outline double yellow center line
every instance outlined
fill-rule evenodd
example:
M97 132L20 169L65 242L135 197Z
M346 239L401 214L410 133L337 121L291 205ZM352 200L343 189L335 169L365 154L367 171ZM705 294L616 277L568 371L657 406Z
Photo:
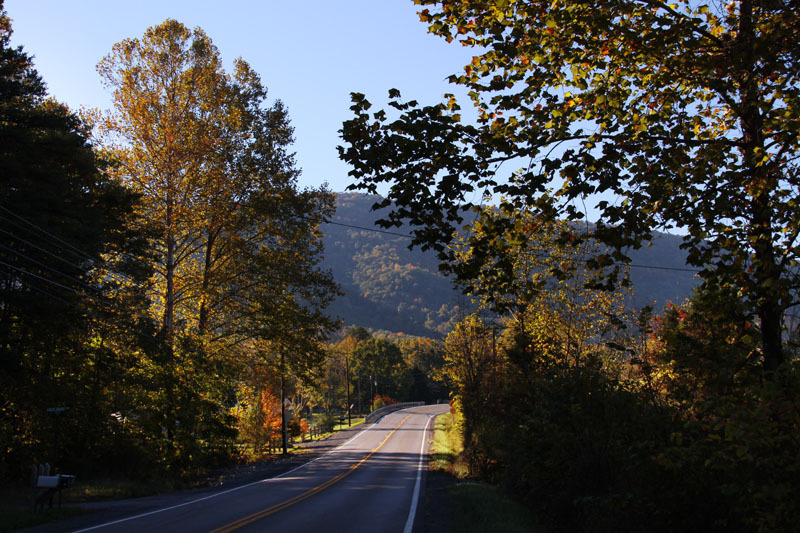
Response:
M285 501L242 518L216 529L210 533L216 533L231 532L243 527L293 505L310 497L324 490L345 478L365 462L383 446L411 415L409 414L384 438L382 442L359 461L350 466L347 470L317 486L303 493Z

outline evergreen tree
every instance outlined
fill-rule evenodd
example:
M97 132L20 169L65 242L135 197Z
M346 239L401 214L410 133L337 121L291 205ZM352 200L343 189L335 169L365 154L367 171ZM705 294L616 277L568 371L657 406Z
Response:
M11 24L0 2L0 249L0 427L4 461L12 470L26 467L34 457L52 462L88 449L85 444L104 429L85 421L108 421L108 406L97 394L130 363L108 352L111 343L104 337L113 330L129 337L141 300L136 301L138 284L147 269L136 256L139 234L127 226L137 197L102 171L107 164L99 159L90 141L88 126L66 107L48 98L45 85L23 48L10 46ZM52 445L55 417L46 415L48 407L69 407L67 414L58 415L61 431L72 439L61 444L74 452L54 455Z

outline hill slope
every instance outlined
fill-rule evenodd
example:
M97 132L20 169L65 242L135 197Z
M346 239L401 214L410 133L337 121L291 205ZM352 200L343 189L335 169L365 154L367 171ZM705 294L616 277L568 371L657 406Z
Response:
M346 295L335 302L330 311L344 319L346 325L355 324L367 327L424 336L446 334L459 312L459 306L467 302L466 298L453 288L450 281L439 273L435 254L408 249L410 238L357 227L380 229L373 223L381 216L381 212L370 212L376 198L362 194L340 193L337 199L337 211L332 223L323 226L325 251L323 267L331 269L337 282L341 284ZM402 228L392 233L404 233Z
M373 329L425 336L440 336L446 334L454 324L470 307L469 299L452 286L451 280L440 274L435 254L417 249L409 250L410 237L397 235L405 233L403 228L384 233L373 223L381 217L381 212L371 212L376 197L355 193L340 193L337 198L337 210L332 222L323 226L325 250L324 268L330 269L346 293L328 309L332 315L341 317L346 325L359 325ZM679 302L688 296L696 283L691 272L668 270L685 268L685 253L679 249L680 237L660 233L653 246L633 252L631 274L634 290L633 306L653 305L662 306L669 301Z

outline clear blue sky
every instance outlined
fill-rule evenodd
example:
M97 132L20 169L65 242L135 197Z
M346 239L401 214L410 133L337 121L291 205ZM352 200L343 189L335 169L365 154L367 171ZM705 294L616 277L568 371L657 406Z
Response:
M141 37L146 29L172 17L190 27L201 27L217 45L228 69L235 57L242 57L259 72L273 99L280 99L287 105L295 129L297 161L303 172L300 185L317 187L326 181L333 191L342 191L350 183L347 166L338 160L336 148L342 121L350 118L350 91L364 92L373 103L384 103L388 89L397 87L405 97L433 104L446 92L454 92L444 79L470 61L473 52L429 34L416 15L417 7L409 0L158 0L117 1L113 0L5 0L5 9L12 22L12 44L21 46L35 57L35 64L53 97L75 109L83 107L110 108L110 94L101 84L95 66L115 43L129 37Z

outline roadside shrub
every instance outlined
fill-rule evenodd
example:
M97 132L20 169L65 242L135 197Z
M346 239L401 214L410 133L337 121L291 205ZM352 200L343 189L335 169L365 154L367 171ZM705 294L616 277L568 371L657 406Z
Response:
M373 409L376 410L386 406L398 403L398 402L387 396L376 395L373 400Z
M600 349L583 354L579 360L568 360L553 343L543 350L520 334L504 350L506 355L500 385L488 391L473 418L474 437L465 452L474 474L502 486L522 500L555 531L646 531L650 532L796 531L800 514L800 361L785 364L775 375L765 376L758 355L758 332L733 305L723 305L706 295L698 295L692 306L670 308L658 321L646 352L631 360L615 361L612 354Z
M319 431L325 433L332 432L337 421L336 417L332 413L328 412L324 412L318 417L314 418L314 424Z
M649 494L659 478L654 453L668 441L672 424L669 411L650 403L631 385L608 373L598 355L590 355L582 366L572 366L557 360L541 361L537 372L517 384L525 389L509 390L512 394L495 413L501 423L492 426L481 424L477 439L483 443L482 454L491 456L494 462L488 470L492 478L520 497L556 530L571 531L637 531L645 524L653 525L652 518L657 506Z

